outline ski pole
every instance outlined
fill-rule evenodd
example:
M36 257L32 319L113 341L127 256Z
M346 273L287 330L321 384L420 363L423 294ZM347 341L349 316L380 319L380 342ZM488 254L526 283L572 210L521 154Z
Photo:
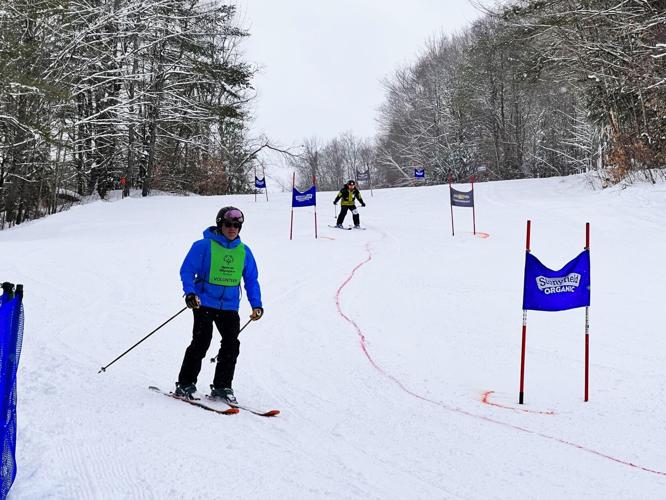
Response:
M247 322L239 331L239 335L253 320L254 319L251 319L247 321ZM211 364L212 363L216 362L217 358L217 354L216 356L210 359Z
M186 306L177 313L163 323L152 331L147 335L131 347L108 364L102 367L98 373L105 372L108 367L109 367L118 360L124 356L129 352L136 347L145 340L160 329L169 322L179 315L189 307Z

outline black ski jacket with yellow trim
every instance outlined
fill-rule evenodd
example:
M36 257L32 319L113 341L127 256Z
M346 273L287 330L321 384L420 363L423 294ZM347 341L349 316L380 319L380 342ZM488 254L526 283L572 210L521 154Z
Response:
M344 186L340 191L336 197L334 203L338 201L338 200L342 200L341 203L342 206L354 206L356 199L364 206L364 202L361 196L360 191L356 188L350 191L348 187Z

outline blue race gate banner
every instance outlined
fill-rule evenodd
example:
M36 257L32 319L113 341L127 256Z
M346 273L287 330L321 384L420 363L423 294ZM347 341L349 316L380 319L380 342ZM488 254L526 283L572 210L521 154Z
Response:
M302 192L299 191L295 188L293 188L292 201L292 207L299 207L316 206L316 185L314 185L306 191Z
M255 188L266 188L266 184L265 177L261 179L255 176Z
M473 189L467 192L462 192L450 187L450 201L452 206L467 207L474 207L474 194Z
M526 255L524 283L523 310L558 311L588 306L590 305L590 250L585 250L559 270L552 270L543 265L535 256L527 251Z
M367 171L363 172L359 171L357 173L357 181L369 181L370 177L370 173L368 169Z
M16 403L17 399L16 386L16 377L22 342L24 318L23 314L22 297L23 293L21 284L17 288L17 293L13 293L14 286L8 283L3 283L3 293L0 299L0 419L0 450L2 462L0 469L0 498L5 499L7 496L16 476L16 461L15 457L16 445Z
M422 169L415 168L414 171L414 177L417 178L425 178L425 169L421 168Z

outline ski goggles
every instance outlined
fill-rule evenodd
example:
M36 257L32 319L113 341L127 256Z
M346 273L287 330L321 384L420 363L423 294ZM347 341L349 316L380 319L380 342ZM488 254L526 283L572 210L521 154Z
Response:
M242 223L238 222L226 221L226 219L223 223L223 226L227 228L235 228L239 229L242 227Z
M226 221L232 222L236 222L240 224L244 223L244 215L240 210L236 209L228 210L224 215L223 220L226 226ZM226 227L232 227L231 225ZM236 227L241 227L239 226L233 226Z

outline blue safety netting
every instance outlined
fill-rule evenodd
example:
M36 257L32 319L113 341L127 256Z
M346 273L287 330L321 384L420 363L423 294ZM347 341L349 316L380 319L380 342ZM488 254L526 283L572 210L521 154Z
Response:
M3 286L3 293L0 299L0 438L1 465L0 470L0 499L5 500L16 476L16 403L17 399L16 384L16 378L22 342L24 319L22 301L22 287L17 293L13 293L13 286L9 287Z

